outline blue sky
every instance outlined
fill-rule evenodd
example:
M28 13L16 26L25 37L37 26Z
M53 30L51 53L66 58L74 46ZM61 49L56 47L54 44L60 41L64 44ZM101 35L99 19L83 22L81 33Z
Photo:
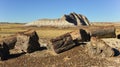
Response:
M3 22L29 22L34 21L38 19L47 18L58 18L62 16L64 14L69 14L71 12L75 12L81 14L82 14L88 17L88 18L91 22L95 21L104 22L104 21L111 22L109 21L114 22L119 22L120 20L120 0L0 0L0 21Z

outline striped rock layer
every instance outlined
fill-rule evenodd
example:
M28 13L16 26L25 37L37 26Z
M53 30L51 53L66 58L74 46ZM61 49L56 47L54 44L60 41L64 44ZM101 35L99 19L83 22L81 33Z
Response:
M90 24L88 19L86 19L88 18L80 14L77 14L73 12L73 13L68 14L70 15L64 15L63 17L56 19L40 19L36 21L34 21L30 23L25 24L25 26L36 26L40 27L43 26L47 26L60 27L73 27L71 26L75 27L73 26L79 26L84 25L89 26Z

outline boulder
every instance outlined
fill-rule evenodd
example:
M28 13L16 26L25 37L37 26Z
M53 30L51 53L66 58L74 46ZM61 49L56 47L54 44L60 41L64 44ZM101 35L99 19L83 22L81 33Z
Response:
M15 47L15 49L17 49L23 52L25 52L30 53L40 49L40 45L38 41L39 39L38 35L37 34L34 30L27 30L29 31L19 32L17 35L17 41Z

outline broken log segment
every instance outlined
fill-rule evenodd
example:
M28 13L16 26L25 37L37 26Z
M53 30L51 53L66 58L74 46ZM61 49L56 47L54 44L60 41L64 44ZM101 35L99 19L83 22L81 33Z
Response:
M112 48L102 40L96 37L91 37L91 39L90 43L86 45L87 47L87 49L85 49L89 52L88 53L91 57L95 56L102 57L111 57L115 55L115 53L113 49L114 48Z
M77 30L64 34L53 39L51 39L52 46L51 46L53 50L57 53L60 53L70 49L75 46L78 45L79 40L81 43L87 41L91 40L90 39L90 37L85 30L79 29L81 30Z
M10 53L9 51L9 47L3 42L0 42L0 60L6 60L8 57Z
M4 38L3 39L2 41L10 48L8 49L14 49L15 45L17 41L16 35L12 35Z
M40 45L38 41L39 39L38 35L37 34L34 30L27 30L29 31L20 32L14 35L9 36L7 37L1 39L3 40L0 40L0 59L3 60L7 59L10 55L10 54L9 50L13 49L17 49L17 52L18 54L19 52L18 51L20 51L21 54L21 52L25 52L30 53L40 49Z
M60 36L55 38L56 39L51 39L52 46L51 46L56 53L60 53L65 51L73 47L74 45L75 47L75 43L74 43L70 34L71 33L67 33L65 34Z
M15 45L17 41L16 36L14 35L12 35L1 39L0 42L0 60L4 60L8 59L8 58L10 54L9 50L12 49L14 49Z
M103 27L100 26L98 27L93 27L81 28L81 29L70 32L57 37L53 39L51 39L52 46L54 50L56 53L60 53L70 49L71 48L77 44L75 43L80 41L81 42L85 42L90 41L90 38L94 36L94 37L105 38L112 38L116 37L115 32L115 27L111 26L103 26L105 27L101 26Z
M34 30L27 30L29 31L19 32L17 35L17 41L15 47L15 49L17 49L24 52L30 53L40 49L40 45L38 41L39 39L38 35L37 34Z
M80 29L73 31L69 33L71 35L72 39L73 40L77 40L82 42L89 41L90 41L90 35L86 32L87 31L83 29Z
M96 26L94 27L90 27L84 28L82 29L86 30L87 33L90 34L91 38L93 35L93 37L106 38L115 38L116 37L115 30L116 32L116 28L113 26Z

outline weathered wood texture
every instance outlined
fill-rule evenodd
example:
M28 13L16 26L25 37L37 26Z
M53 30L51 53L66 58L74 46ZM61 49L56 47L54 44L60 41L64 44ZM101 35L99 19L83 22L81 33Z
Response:
M6 60L8 57L10 53L9 51L9 47L3 42L0 42L0 60Z
M0 56L1 60L7 59L7 57L8 57L10 53L9 50L12 49L17 49L18 51L17 50L18 53L21 52L19 53L24 52L30 53L40 49L40 45L38 41L39 39L38 35L37 34L34 30L27 30L29 31L20 32L14 35L9 36L4 38L1 40L0 41Z
M83 40L83 42L91 40L90 39L90 35L85 31L87 30L81 29L77 30L76 30L69 33L71 35L72 39L73 40L77 40L82 42Z
M114 26L97 26L95 27L90 27L84 28L82 29L86 30L87 33L91 35L89 36L93 36L96 37L96 36L100 38L115 38L116 36L115 32L116 30Z
M56 53L60 53L65 51L73 47L74 45L75 47L75 44L72 39L71 35L68 33L67 33L63 35L55 38L56 39L51 39L52 45L53 48Z
M82 42L89 41L90 37L85 30L79 29L81 30L77 30L64 34L53 39L51 39L52 46L54 50L56 53L60 53L70 49L75 46L79 44L78 43L80 40Z
M13 35L3 38L3 42L10 48L8 49L13 49L17 41L16 35Z
M30 53L36 50L40 49L40 45L38 41L39 39L38 35L37 34L34 30L27 30L29 31L19 32L17 35L17 41L15 47L15 48L20 50L26 52Z
M77 42L85 42L90 41L90 38L94 36L95 37L103 38L107 38L110 37L111 38L116 37L115 32L115 28L113 26L109 26L103 27L104 26L100 27L91 27L81 28L79 29L65 34L57 37L53 39L51 39L52 46L55 52L58 53L63 52L67 50L76 45L78 45L74 42L76 41Z
M6 60L9 56L10 53L9 50L14 48L16 41L17 41L16 36L12 35L7 37L6 37L1 40L0 41L0 60Z
M89 55L93 57L93 56L104 57L111 57L115 55L115 53L113 49L114 48L112 48L102 40L95 37L91 37L91 41L88 45L87 43L87 50Z

